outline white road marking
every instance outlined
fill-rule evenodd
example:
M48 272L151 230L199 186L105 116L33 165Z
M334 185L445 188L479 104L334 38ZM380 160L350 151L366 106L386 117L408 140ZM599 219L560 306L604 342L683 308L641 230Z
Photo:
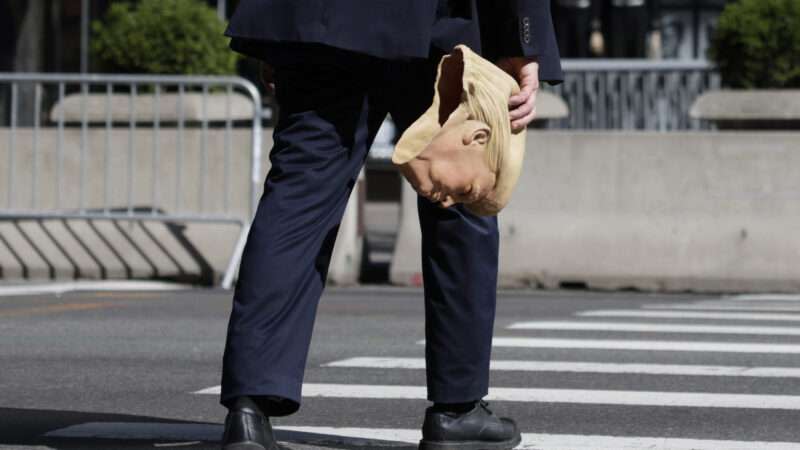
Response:
M670 318L693 319L745 320L788 321L800 321L800 314L756 313L720 312L680 311L631 310L593 310L591 311L584 311L576 313L577 316L588 317L626 317L649 318Z
M745 300L720 299L716 300L707 300L692 302L690 304L707 305L729 305L766 306L777 306L800 307L800 303L775 300ZM675 302L668 302L672 304L678 304Z
M300 442L308 444L339 444L365 446L372 442L378 446L378 442L389 443L418 443L422 437L421 430L411 429L371 428L303 426L280 426L275 428L278 440L282 440L281 432L307 433L314 436L285 436L292 442Z
M425 369L426 363L423 358L382 357L354 357L346 359L323 364L321 366L330 367L370 368L397 369ZM497 363L501 363L501 361L491 361L492 369L497 370L525 370L523 369L498 369ZM527 361L518 361L521 362L529 362Z
M756 448L766 450L797 450L800 443L786 442L743 441L670 438L590 435L570 435L522 433L522 443L516 449L562 450L567 449L612 449L616 450L633 449L664 450L752 450ZM417 443L421 438L420 430L404 429L347 428L296 426L280 426L276 430L287 430L348 438L356 438L409 443Z
M745 304L715 303L701 304L651 304L643 305L642 308L646 309L669 310L707 310L730 311L750 311L757 312L761 311L780 312L800 312L800 305L796 306L762 305Z
M723 296L722 299L742 300L747 301L751 300L756 301L789 301L800 302L800 295L796 294L788 294L775 293L771 294L744 294L727 296Z
M634 350L657 351L717 352L730 353L773 353L796 354L800 353L800 344L761 343L723 342L694 341L631 340L589 339L524 338L511 337L494 337L492 345L498 347L545 348L568 349ZM425 344L425 340L419 340L417 344Z
M216 385L218 386L214 386L196 391L190 392L193 394L200 394L217 395L221 393L221 385Z
M648 323L604 322L551 321L515 322L506 328L511 329L546 330L593 331L622 332L661 333L683 333L771 335L800 336L800 327L776 327L738 326L694 324L670 324Z
M667 450L751 450L755 448L766 450L796 450L800 443L782 442L744 441L646 437L523 433L519 449L559 450L568 449L612 449L617 450L632 449ZM50 431L43 436L62 438L94 438L126 440L130 439L149 440L181 440L190 437L196 441L218 442L222 438L223 426L215 424L185 424L142 422L87 422ZM311 443L333 443L345 445L362 445L374 442L376 446L387 442L416 444L421 438L421 431L417 429L293 426L275 426L276 436L280 442ZM162 447L168 444L155 444Z
M791 378L800 378L800 367L759 367L661 364L621 363L604 363L561 361L501 360L491 360L491 370L500 371L561 372L584 373L611 373L665 375L707 376L762 377ZM356 357L324 364L323 366L334 367L397 369L425 369L425 358Z
M78 291L149 291L172 290L184 290L193 288L192 285L167 282L143 281L121 280L111 280L109 281L83 281L31 284L10 285L0 286L0 297L9 296L52 294L60 295L67 292Z
M767 409L786 410L800 410L800 396L740 394L689 392L630 391L618 390L561 389L533 388L490 388L485 400L492 401L587 404L655 406L674 407ZM411 399L426 400L428 388L421 386L304 383L302 389L304 397L363 399ZM198 394L219 394L220 385L194 392Z

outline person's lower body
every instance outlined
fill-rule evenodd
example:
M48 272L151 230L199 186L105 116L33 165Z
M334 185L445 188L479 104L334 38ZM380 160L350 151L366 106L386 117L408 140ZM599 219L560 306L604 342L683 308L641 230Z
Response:
M333 245L346 204L370 146L388 111L402 133L431 103L437 60L396 62L315 46L306 55L274 60L276 93L279 111L270 160L272 164L245 245L233 297L223 358L220 403L230 409L243 400L251 399L264 417L293 414L300 407L302 383L317 306L324 288ZM488 393L490 351L496 303L498 236L497 217L477 217L458 205L444 210L419 196L418 207L422 238L428 399L436 404L426 412L426 419L442 413L458 421L458 415L474 414L498 422L480 399ZM487 438L498 440L509 431L506 425ZM428 438L436 443L443 438L429 427Z
M568 58L587 58L591 56L589 47L591 32L591 8L567 7L555 5L554 8L554 24L559 50L560 56Z
M368 72L359 74L355 66L367 62L343 53L317 54L305 60L279 60L275 67L275 86L279 112L273 135L274 145L269 157L271 164L243 252L233 298L223 358L220 403L227 406L236 396L247 395L256 397L269 415L286 415L295 412L300 406L302 381L318 302L323 290L336 235L348 199L363 165L369 147L387 111L377 108L366 86ZM271 397L283 398L281 402L272 401Z
M646 57L646 52L648 25L648 14L645 6L637 6L633 7L612 7L611 13L610 26L608 30L609 42L609 55L613 58L642 58Z

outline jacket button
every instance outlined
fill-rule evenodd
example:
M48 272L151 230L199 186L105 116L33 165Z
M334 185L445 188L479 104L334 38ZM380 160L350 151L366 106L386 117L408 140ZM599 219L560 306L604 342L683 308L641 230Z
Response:
M526 43L526 44L530 43L530 20L528 16L524 16L522 19L523 31L522 35L524 43Z

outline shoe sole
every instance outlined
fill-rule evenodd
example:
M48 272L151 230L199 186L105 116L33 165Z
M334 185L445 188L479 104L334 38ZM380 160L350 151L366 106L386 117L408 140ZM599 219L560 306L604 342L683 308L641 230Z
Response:
M509 441L490 442L482 441L431 441L421 440L419 444L419 450L510 450L521 444L521 435L517 434L513 440Z

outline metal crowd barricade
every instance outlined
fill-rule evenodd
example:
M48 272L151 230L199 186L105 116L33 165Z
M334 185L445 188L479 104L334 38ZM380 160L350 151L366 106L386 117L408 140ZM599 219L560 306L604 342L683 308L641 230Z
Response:
M222 280L222 287L230 288L257 203L261 185L262 111L260 93L252 83L240 77L157 76L139 75L7 73L0 73L0 142L0 178L0 219L110 219L144 221L226 223L239 224L241 230ZM241 167L249 165L249 178L232 173L232 160ZM246 199L231 196L234 190L248 194ZM250 157L240 155L244 147L248 149ZM244 146L233 145L236 139L245 142Z
M569 106L570 114L568 118L551 123L550 128L649 130L663 131L701 129L709 126L690 118L688 112L693 101L706 90L720 88L720 77L709 62L697 60L687 61L612 60L608 59L574 59L561 61L565 75L564 83L553 87L543 86L563 97Z

